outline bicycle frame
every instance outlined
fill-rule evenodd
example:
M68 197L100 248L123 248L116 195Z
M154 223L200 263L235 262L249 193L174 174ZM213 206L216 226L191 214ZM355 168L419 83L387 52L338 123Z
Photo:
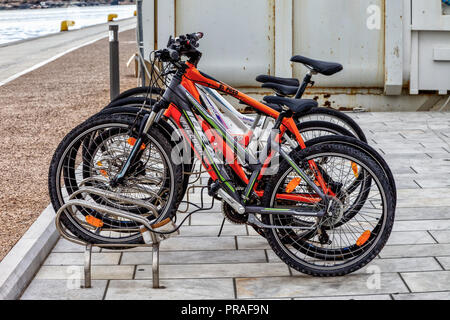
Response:
M279 145L283 136L288 130L294 134L300 146L306 147L293 118L278 112L250 97L227 85L212 79L201 73L190 63L186 63L182 77L177 80L173 78L163 97L162 101L170 103L164 112L164 116L171 119L179 128L184 138L201 162L212 179L217 185L217 189L222 197L240 213L259 214L295 215L321 217L325 214L326 209L314 213L300 209L278 209L253 206L246 206L253 191L258 196L262 196L263 192L257 190L257 181L261 179L269 166L273 158L277 153L284 158L308 185L316 192L317 196L292 194L277 194L276 198L309 203L317 203L322 201L327 208L328 197L331 193L313 160L308 161L310 169L313 170L318 185L313 181L308 176ZM203 105L200 95L195 84L199 84L230 95L268 116L277 119L274 128L277 132L272 132L265 148L262 153L261 161L257 159L244 148L241 144L237 143L223 125L213 118ZM235 156L230 166L246 186L241 198L221 161L217 159L215 150L220 151L225 155L230 154ZM152 110L140 132L148 132L148 131L160 112ZM140 136L132 149L130 156L120 174L124 173L142 144ZM249 178L245 172L240 162L253 173Z
M296 172L320 195L321 199L325 198L323 193L282 149L278 147L282 137L288 129L296 135L299 145L304 145L303 140L292 118L285 118L282 123L279 134L270 136L266 149L261 153L268 156L258 161L244 148L248 146L252 133L252 129L245 135L243 146L236 142L223 125L211 116L209 112L203 107L200 95L195 84L200 85L229 94L265 114L274 118L278 118L280 114L267 106L233 88L209 78L200 72L190 63L180 84L182 88L177 95L186 95L191 106L184 105L179 113L180 106L171 104L164 116L171 118L177 125L191 146L193 145L181 121L182 113L188 121L190 128L199 141L201 138L208 152L207 159L210 161L214 159L211 153L211 140L215 141L218 145L223 146L222 153L229 154L234 151L241 162L249 165L253 172L249 179L237 161L230 165L236 173L247 186L244 192L244 204L254 190L260 197L263 193L256 190L257 185L256 181L262 178L273 157L277 152L290 163ZM219 168L215 164L203 164L215 182L218 179L228 177L224 173L216 171L211 175L211 168ZM291 195L278 195L277 198L301 201L321 201L318 199L312 200L306 197ZM219 137L206 134L202 136L204 132L208 133L212 128L218 133ZM322 177L322 185L328 194L328 189ZM312 168L317 168L314 162L310 160ZM199 121L196 128L194 121ZM193 116L196 112L200 117ZM196 155L200 154L197 149Z

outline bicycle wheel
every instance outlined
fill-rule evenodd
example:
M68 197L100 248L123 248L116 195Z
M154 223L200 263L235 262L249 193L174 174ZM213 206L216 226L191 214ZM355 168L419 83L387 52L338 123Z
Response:
M355 138L353 134L342 126L332 123L324 121L308 121L303 123L297 123L298 129L307 145L312 145L307 143L310 141L318 141L318 139L333 136ZM358 197L353 198L353 204L348 207L345 216L350 216L357 212L368 196L368 190L370 190L370 185L371 181L364 171L360 172L354 171L354 175L352 178L352 182L347 191L351 194L356 188L360 187L361 192L358 195ZM329 161L329 159L323 159L323 161Z
M362 129L351 117L344 113L337 110L326 108L318 107L314 108L295 119L301 123L309 121L324 121L338 125L346 129L352 133L355 137L364 142L367 143L367 139Z
M310 146L326 143L349 145L356 148L360 151L366 154L370 157L381 166L388 180L390 185L393 192L394 201L395 205L397 200L396 187L396 183L393 175L391 170L389 166L382 156L373 148L369 145L353 137L331 135L329 136L324 136L309 140L305 142L306 147L312 147ZM296 150L300 150L299 148Z
M134 164L132 172L125 178L124 182L116 186L111 184L111 180L120 170L132 150L134 135L133 127L135 118L115 115L111 116L100 115L92 118L76 127L62 140L53 157L49 173L49 191L53 207L57 211L67 202L69 196L74 195L76 200L83 200L93 205L99 205L139 214L156 223L174 215L176 211L176 200L180 191L183 166L174 164L171 158L172 146L156 126L144 137L145 144L138 162ZM75 205L66 209L61 216L61 222L78 238L89 243L106 244L133 244L142 243L142 238L136 222L110 214ZM85 139L91 139L86 151ZM93 192L89 188L102 191L100 194ZM156 218L154 213L149 207L154 208L158 214ZM112 194L120 196L120 200L112 196Z
M185 141L175 124L173 124L168 118L167 120L163 118L154 126L158 126L160 131L166 136L167 140L171 143L173 148L177 150L177 152L183 160L183 187L182 192L179 193L177 201L177 206L180 204L185 194L189 184L190 173L192 170L195 156L193 152L189 152L190 158L185 160L183 156L183 150L190 150L190 146L182 143ZM136 116L141 110L141 105L128 105L123 106L118 105L114 106L109 106L105 108L98 113L100 115L121 115ZM142 110L142 116L151 112L147 109Z
M306 122L296 122L297 127L304 141L306 141L317 138L322 136L335 135L340 135L344 136L355 137L350 131L343 127L339 125L325 121L308 121Z
M285 229L264 229L269 244L276 254L287 264L298 271L315 276L340 276L356 271L371 261L381 250L385 244L391 232L394 220L395 208L392 189L381 167L372 159L357 149L349 146L330 144L320 144L292 154L295 162L303 168L308 168L308 161L313 160L318 164L325 158L333 160L326 166L322 165L322 170L330 176L334 182L342 184L342 191L331 198L329 214L321 218L308 218L289 215L262 215L262 220L266 225L289 227ZM262 202L264 207L277 208L296 208L303 207L312 212L319 212L324 209L324 204L317 200L317 195L304 183L300 182L293 191L291 195L300 195L316 200L307 202L302 202L277 199L277 193L287 193L286 189L290 182L299 177L285 160L280 166L279 171L267 184ZM373 182L370 186L370 195L357 214L343 224L339 224L349 203L348 198L353 195L345 192L348 184L348 177L352 175L352 168L347 164L351 162L357 164L359 172L364 171L370 177ZM358 189L352 192L359 193Z
M148 85L143 87L138 87L129 89L121 93L114 99L110 102L112 103L125 98L136 97L146 97L148 93L152 92L152 95L156 95L160 96L164 93L164 89L154 86L151 89Z

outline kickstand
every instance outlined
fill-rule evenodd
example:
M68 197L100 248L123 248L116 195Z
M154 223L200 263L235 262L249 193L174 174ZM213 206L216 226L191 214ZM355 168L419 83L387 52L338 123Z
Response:
M85 258L84 271L84 275L85 281L84 288L91 288L91 266L92 248L92 244L87 244L85 248Z
M220 237L223 229L224 225L226 219L224 218L223 220L218 234L217 237Z

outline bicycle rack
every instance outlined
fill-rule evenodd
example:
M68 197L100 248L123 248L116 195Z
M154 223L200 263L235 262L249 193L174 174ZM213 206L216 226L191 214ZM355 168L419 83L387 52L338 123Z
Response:
M153 288L158 289L162 289L159 282L159 250L160 242L166 238L165 236L152 232L152 224L145 216L134 214L130 212L76 198L84 194L101 196L126 203L140 206L149 210L157 217L158 213L155 207L147 202L140 200L128 198L107 190L100 189L85 185L90 182L94 181L101 182L106 182L106 179L99 177L95 178L87 178L81 182L79 190L71 194L66 203L57 211L55 221L57 230L63 238L73 243L85 246L84 259L84 286L81 288L91 288L92 268L92 247L104 248L119 247L152 247L152 272ZM150 233L151 242L142 244L112 244L88 243L81 240L70 233L61 221L61 215L67 210L72 212L73 207L89 208L98 212L104 213L128 219L136 222L142 226L127 230L133 230ZM197 211L211 209L214 204L214 198L212 201L211 208L204 208L204 202L203 191L208 187L201 185L193 185L198 182L202 173L205 173L201 171L195 172L187 172L183 173L195 177L186 191L186 208L178 213L188 213L190 206L194 206L197 210L187 215L190 215ZM200 206L194 204L189 201L189 193L196 188L201 188L201 202Z

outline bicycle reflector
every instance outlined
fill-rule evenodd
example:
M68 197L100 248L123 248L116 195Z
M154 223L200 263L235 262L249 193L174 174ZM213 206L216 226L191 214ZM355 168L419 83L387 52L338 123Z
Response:
M351 162L351 166L355 177L357 178L359 177L358 166L355 162Z
M88 217L87 215L85 219L87 223L95 227L100 228L103 226L103 222L101 220L90 215Z
M127 141L128 144L132 146L134 146L136 142L136 138L130 137ZM143 143L140 148L142 150L144 150L146 147L145 143L144 145Z
M371 231L369 230L367 230L360 236L356 242L356 245L360 247L366 243L370 237L371 235Z
M299 184L300 184L301 180L298 176L290 181L286 187L286 192L288 193L292 193Z

